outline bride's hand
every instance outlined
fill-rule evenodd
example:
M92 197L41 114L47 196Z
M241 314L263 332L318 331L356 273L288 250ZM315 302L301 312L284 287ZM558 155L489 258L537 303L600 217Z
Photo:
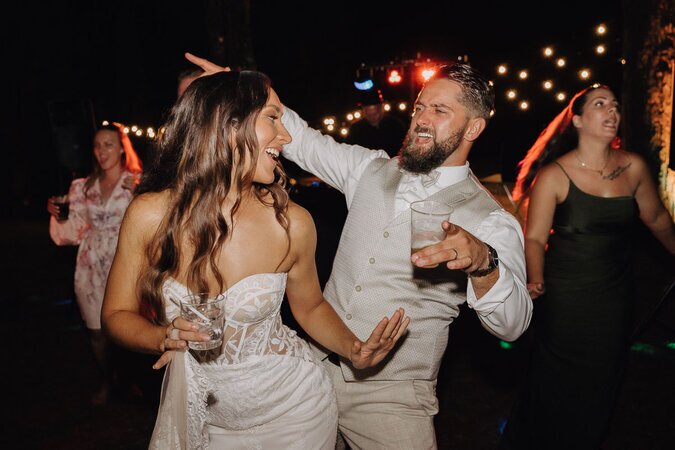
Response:
M360 369L374 366L380 362L393 348L395 344L405 331L410 321L409 317L404 317L405 312L403 308L399 308L390 319L383 318L376 327L366 342L355 341L351 351L350 360L355 368Z
M161 345L162 354L152 367L156 369L162 368L172 360L175 351L185 351L187 347L187 341L197 341L201 342L211 340L208 334L198 332L198 325L180 317L176 317L172 321L166 328L165 337Z
M218 72L223 71L231 71L230 67L223 67L216 64L206 59L198 57L186 51L185 55L186 59L193 63L201 68L205 72L201 76L211 75Z

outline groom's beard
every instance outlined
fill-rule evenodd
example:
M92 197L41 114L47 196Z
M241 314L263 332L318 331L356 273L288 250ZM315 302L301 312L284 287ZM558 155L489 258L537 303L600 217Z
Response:
M442 142L437 142L434 135L434 140L430 148L425 149L418 147L415 143L415 134L422 132L433 134L430 129L426 128L417 127L412 131L408 132L402 146L399 162L400 168L412 173L421 174L425 174L438 167L453 153L458 149L468 125L466 123L462 128L451 134L447 139Z

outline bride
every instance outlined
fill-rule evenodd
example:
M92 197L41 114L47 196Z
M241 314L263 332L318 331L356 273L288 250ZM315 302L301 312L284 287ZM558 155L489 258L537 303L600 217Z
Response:
M282 124L283 107L267 76L256 71L221 72L195 80L172 110L156 150L156 160L141 182L123 220L117 250L108 280L102 312L103 328L115 342L137 351L161 354L154 368L167 366L151 448L239 448L334 449L337 426L337 412L332 384L305 341L281 323L280 308L285 292L295 319L313 340L350 361L356 369L376 365L392 350L410 322L401 308L389 318L383 318L365 342L354 336L322 296L315 266L316 231L309 212L290 201L284 188L285 176L277 158L291 138ZM208 341L192 323L179 317L179 310L169 299L192 292L226 293L226 324L220 353L214 357L187 351L187 341Z

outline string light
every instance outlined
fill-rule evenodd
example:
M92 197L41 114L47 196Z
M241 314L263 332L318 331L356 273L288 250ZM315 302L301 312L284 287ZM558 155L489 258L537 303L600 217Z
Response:
M421 71L421 75L424 81L428 81L435 73L435 70L430 68L426 68Z
M389 83L393 84L397 84L401 82L402 78L398 70L392 70L388 78Z
M151 139L155 139L159 135L163 133L163 127L156 132L151 126L144 130L135 124L131 128L125 126L123 130L126 134L132 134L139 137L144 135ZM327 131L334 131L336 127L335 117L326 117L323 122ZM419 72L425 82L435 73L434 69L427 67ZM607 35L608 29L605 24L600 24L595 27L595 33L600 36ZM541 50L544 57L549 58L555 54L554 46L546 46ZM501 76L505 76L509 73L508 64L504 63L497 66L497 73ZM401 71L397 70L390 70L387 74L393 77L392 82L401 82ZM585 68L578 71L578 76L585 80L591 77L591 69ZM595 54L602 55L607 54L607 47L603 44L599 44L594 47ZM507 100L515 100L518 96L517 90L509 89L505 93ZM353 121L361 118L361 113L358 111L346 114L347 121ZM566 58L560 57L555 60L555 65L562 70L567 64ZM542 84L543 89L549 91L555 86L553 80L544 80ZM562 102L567 98L567 93L560 91L555 94L555 100ZM517 75L522 81L529 78L528 70L520 70ZM530 106L529 101L523 100L518 103L520 110L528 110ZM398 110L403 111L407 110L407 102L401 102L397 104ZM349 130L343 127L338 129L341 135L346 136ZM385 111L391 111L392 105L385 102L384 107ZM627 59L620 58L616 61L622 65L627 64ZM387 70L392 67L378 66L375 70ZM468 56L458 56L458 60L468 61ZM102 125L109 125L110 121L104 120ZM490 80L489 85L494 87L494 82ZM496 111L492 110L490 116L494 115ZM427 59L427 64L431 60Z
M422 65L422 70L416 72L426 81L435 73L434 69L429 66L430 60L427 58L425 63L417 62L416 65ZM590 51L598 55L602 55L607 54L609 48L604 44L596 44ZM554 46L546 46L540 49L544 58L552 58L556 52ZM569 61L564 57L558 57L552 60L558 69L562 69L567 67ZM392 62L388 65L374 67L374 70L385 71L385 79L394 72ZM579 79L588 80L592 75L592 71L588 68L582 68L577 71ZM543 90L550 91L555 87L556 83L553 79L540 80ZM497 74L503 77L507 76L509 72L509 68L507 63L497 65L496 70ZM519 96L518 92L514 89L509 89L505 91L505 95L508 100L516 100ZM597 35L603 36L607 34L608 29L604 24L600 24L593 29ZM530 101L522 99L517 104L520 109L524 111L530 109ZM530 74L527 69L518 70L518 78L524 81L528 79ZM558 91L554 96L555 100L562 102L567 99L567 94L563 91ZM347 114L347 120L352 121L361 117L361 112L356 112ZM397 106L400 111L406 110L407 106L405 102L400 102ZM626 58L619 58L615 60L623 66L627 63ZM325 127L330 131L336 129L336 125L334 122ZM394 107L387 102L384 106L385 111L389 111ZM458 60L468 61L468 56L460 57L459 56ZM495 82L491 80L488 82L491 87L495 87ZM340 134L344 135L343 128L339 130ZM495 113L494 110L490 112L491 117ZM402 71L398 71L395 75L400 75Z
M114 123L122 126L122 131L126 134L132 136L141 137L145 135L148 139L154 140L158 136L153 127L148 127L145 129L137 125L125 126L116 122L112 122L108 120L102 120L101 123L102 126L108 126Z

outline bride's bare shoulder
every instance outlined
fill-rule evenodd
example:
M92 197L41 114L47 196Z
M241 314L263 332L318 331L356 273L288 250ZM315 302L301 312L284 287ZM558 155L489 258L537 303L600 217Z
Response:
M123 225L129 227L138 232L146 232L150 231L154 232L159 226L168 211L169 201L169 195L167 191L158 193L145 193L135 197L129 205L125 214Z
M310 239L310 241L316 239L316 228L311 214L303 207L291 201L289 204L287 215L290 223L290 229L291 239L295 238L304 239Z

